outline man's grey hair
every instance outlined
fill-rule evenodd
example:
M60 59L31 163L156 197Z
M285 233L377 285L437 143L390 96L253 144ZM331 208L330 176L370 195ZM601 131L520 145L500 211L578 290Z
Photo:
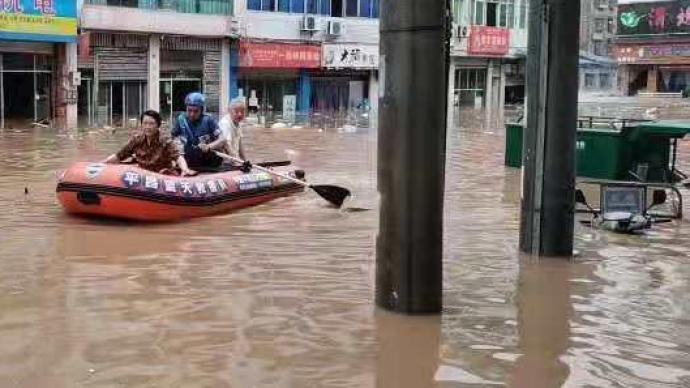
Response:
M246 109L247 107L246 103L246 99L243 97L236 97L231 100L229 105L228 106L228 111L232 111L239 108Z

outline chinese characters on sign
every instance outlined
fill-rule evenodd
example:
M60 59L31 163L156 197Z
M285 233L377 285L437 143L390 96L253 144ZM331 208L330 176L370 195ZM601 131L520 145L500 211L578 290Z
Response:
M20 0L0 0L0 4L2 4L2 12L17 13L22 13L24 12L23 5L22 5Z
M54 1L55 0L34 0L34 8L43 14L51 15L55 14Z
M377 69L379 66L379 53L378 46L358 45L331 44L323 46L323 66L329 68L345 68L368 69Z
M502 28L482 26L472 26L470 32L468 52L471 55L506 55L509 51L509 30L506 28Z
M663 44L659 45L647 44L641 44L621 45L616 48L615 53L617 62L621 64L652 64L657 63L662 64L668 62L669 59L675 57L690 57L690 44L684 43L676 44Z
M316 45L302 44L285 44L263 43L245 41L240 42L240 67L263 68L319 68L321 65L321 51L320 46Z
M221 195L228 192L228 185L224 180L219 178L210 180L198 181L197 180L191 181L183 180L177 181L174 179L160 179L154 175L141 174L134 171L126 171L121 177L123 185L127 188L172 195L181 195L185 197L202 197L212 195ZM90 168L96 165L89 165Z
M77 31L77 0L0 0L0 39L41 41L50 42L75 42Z
M625 4L619 4L618 9L618 34L623 36L632 35L642 35L690 32L690 4L686 1L651 1L647 2L640 2Z

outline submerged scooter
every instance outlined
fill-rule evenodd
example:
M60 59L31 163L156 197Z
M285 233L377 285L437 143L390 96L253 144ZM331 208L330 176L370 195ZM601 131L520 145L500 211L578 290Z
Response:
M616 210L610 211L603 205L601 210L596 210L590 206L582 190L578 189L576 192L576 202L584 205L593 216L592 220L585 220L579 221L583 224L590 225L597 228L618 233L628 234L632 234L649 229L655 224L672 222L671 218L660 218L652 216L649 212L653 207L666 203L667 195L665 190L654 190L652 204L642 211L624 211Z

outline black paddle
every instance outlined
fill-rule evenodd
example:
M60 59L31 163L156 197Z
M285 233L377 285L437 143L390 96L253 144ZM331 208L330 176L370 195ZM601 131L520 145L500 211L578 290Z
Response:
M332 185L311 185L299 179L272 170L267 168L256 165L252 165L252 168L274 175L278 176L313 190L320 196L338 208L341 207L345 199L351 195L351 192L347 189ZM224 159L238 163L245 164L245 161L220 152L214 151L216 155Z

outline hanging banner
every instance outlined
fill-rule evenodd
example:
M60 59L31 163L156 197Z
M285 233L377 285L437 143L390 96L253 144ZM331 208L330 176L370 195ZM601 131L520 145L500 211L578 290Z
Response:
M77 7L76 0L0 0L0 39L30 41L59 42L76 42L77 28Z
M498 56L507 55L509 51L509 38L510 36L508 28L503 28L483 26L471 26L469 41L468 53L471 55L481 55Z
M253 68L289 68L296 69L317 68L321 68L321 49L320 45L305 44L287 44L240 41L240 67Z
M325 44L323 47L323 67L328 68L355 69L377 69L379 66L379 47L374 45L340 44Z

